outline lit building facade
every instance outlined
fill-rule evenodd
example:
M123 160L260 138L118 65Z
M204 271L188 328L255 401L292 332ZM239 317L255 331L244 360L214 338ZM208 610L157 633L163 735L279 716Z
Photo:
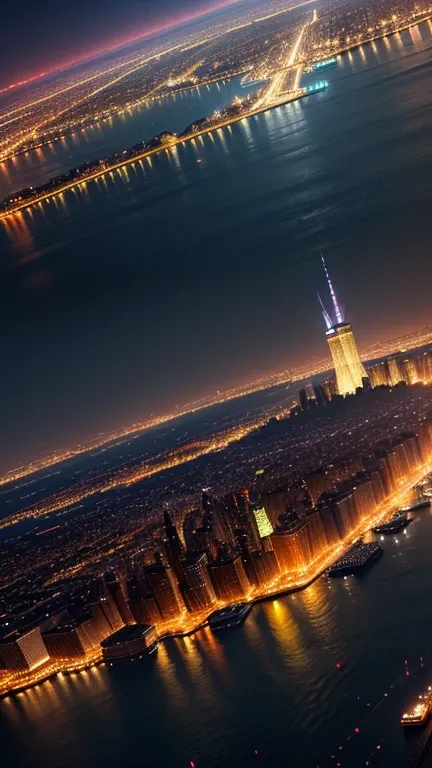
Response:
M352 327L350 323L345 322L331 281L323 257L322 259L323 265L333 306L334 310L334 321L325 309L320 297L319 299L327 329L326 334L334 366L338 394L343 396L355 393L357 389L363 387L363 379L368 377L360 359Z
M17 671L30 671L35 669L49 660L49 655L42 638L40 628L38 627L23 633L13 633L9 636L4 638L0 643L0 659L6 669Z
M209 566L209 574L216 595L218 599L229 602L233 602L244 599L248 594L250 589L250 585L241 560L239 556L221 559Z
M344 322L333 326L327 330L326 335L333 361L336 376L338 395L345 395L355 393L357 389L363 387L363 378L366 377L366 372L360 359L352 327L349 323Z
M259 536L261 539L270 535L273 533L273 527L267 515L264 505L253 506L253 512L258 530Z

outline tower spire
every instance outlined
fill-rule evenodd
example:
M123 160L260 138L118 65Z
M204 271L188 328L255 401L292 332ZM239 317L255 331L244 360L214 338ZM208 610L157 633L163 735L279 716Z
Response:
M329 275L322 253L321 254L321 258L324 270L328 285L331 297L335 312L337 323L342 323L343 321L342 313L338 304L337 298Z

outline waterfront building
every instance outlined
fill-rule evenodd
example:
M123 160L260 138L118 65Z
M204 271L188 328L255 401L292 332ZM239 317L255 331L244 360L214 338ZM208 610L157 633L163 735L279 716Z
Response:
M101 642L103 657L105 661L111 661L122 658L133 657L139 655L151 653L156 648L157 640L157 634L154 626L137 624L129 626L125 626Z
M105 578L107 590L109 594L114 602L122 620L123 624L128 624L133 623L133 617L127 602L125 592L122 584L116 578L114 573L108 573Z
M158 624L161 620L161 616L155 598L150 592L147 583L133 575L128 581L127 585L128 603L133 617L136 623L141 624Z
M184 579L180 586L180 590L188 611L191 613L199 612L211 607L216 602L216 595L209 574L207 556L204 554L190 555L182 561L182 566Z
M225 552L220 552L216 561L209 566L209 574L217 599L229 602L233 602L244 599L249 594L250 586L241 559L240 555L231 555Z
M149 566L146 570L146 576L160 613L164 620L170 620L178 616L182 612L183 606L175 575L169 565L163 565L159 558L155 565Z
M348 492L329 494L323 501L322 506L331 512L339 539L343 539L352 533L358 522L358 514L352 492Z
M280 571L276 556L273 550L269 550L267 551L254 553L253 558L258 587L264 587L275 580L280 575Z
M357 479L352 491L356 512L356 525L363 519L366 520L373 512L376 505L376 502L370 477L364 476Z
M370 478L374 499L376 504L380 504L385 499L386 495L385 489L383 483L381 476L378 470L374 470L370 472Z
M324 501L319 504L319 512L325 536L326 544L329 547L335 546L340 542L341 538L336 522L332 506L327 500Z
M102 594L100 598L90 603L90 608L92 619L93 630L99 642L113 632L122 627L124 623L111 596Z
M307 522L299 521L288 526L283 530L278 530L273 533L271 537L271 542L279 568L282 574L286 574L290 573L294 576L305 572L311 559L309 535Z
M360 359L352 327L349 323L344 321L342 312L337 300L335 292L324 261L322 256L322 262L334 310L334 318L326 311L320 297L319 297L327 330L326 334L335 370L338 394L343 396L354 393L363 387L363 378L366 377L366 372Z
M49 660L49 655L41 634L40 628L37 627L24 632L13 632L3 638L0 642L0 660L5 668L12 671L32 671Z
M42 637L50 657L54 659L78 659L84 657L87 651L100 644L93 627L92 619L80 622L71 622L66 625L60 625L44 633Z

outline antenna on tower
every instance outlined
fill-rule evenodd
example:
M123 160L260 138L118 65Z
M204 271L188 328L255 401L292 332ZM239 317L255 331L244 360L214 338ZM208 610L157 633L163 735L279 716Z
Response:
M325 263L323 256L321 252L321 258L329 289L337 320L338 323L342 323L343 319L341 310L338 304L337 298Z

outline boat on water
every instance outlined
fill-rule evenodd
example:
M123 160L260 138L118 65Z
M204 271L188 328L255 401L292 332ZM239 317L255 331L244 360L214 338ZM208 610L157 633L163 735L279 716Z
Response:
M231 604L224 608L217 610L210 615L208 621L210 627L213 631L217 631L228 628L237 626L244 621L252 609L252 604L245 602L237 602Z
M305 96L314 94L319 93L327 89L328 85L328 80L320 80L310 85L306 86L304 94Z
M420 727L426 725L429 719L432 709L432 689L429 685L428 690L418 696L418 697L401 717L401 725L404 727Z
M372 529L374 533L379 534L393 534L398 533L406 527L412 522L413 522L413 518L409 517L406 511L402 511L399 510L392 516L391 520L385 523L376 526Z
M327 571L327 575L334 577L339 577L360 574L366 570L366 568L373 564L383 554L383 550L377 542L369 543L365 543L361 542L356 544L344 555L335 562Z
M338 58L334 56L325 59L314 62L306 67L305 66L304 72L317 72L334 67L338 65Z

